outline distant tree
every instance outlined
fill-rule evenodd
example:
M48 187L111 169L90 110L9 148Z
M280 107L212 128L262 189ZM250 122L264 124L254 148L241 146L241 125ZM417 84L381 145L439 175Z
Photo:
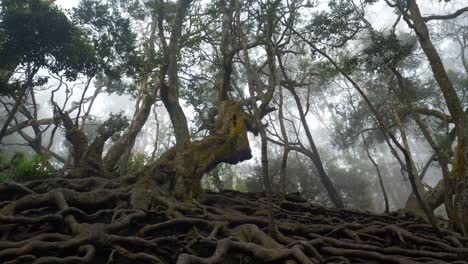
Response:
M0 63L0 95L10 97L14 102L5 121L0 130L0 141L2 140L14 116L22 104L27 92L36 85L45 83L47 78L35 78L40 68L46 68L55 73L62 73L68 81L75 79L79 73L92 74L95 70L94 50L81 30L70 22L66 16L55 6L40 0L19 1L15 0L8 0L1 3L0 24L0 55L2 59ZM23 66L24 74L19 74L18 79L13 75L19 68Z

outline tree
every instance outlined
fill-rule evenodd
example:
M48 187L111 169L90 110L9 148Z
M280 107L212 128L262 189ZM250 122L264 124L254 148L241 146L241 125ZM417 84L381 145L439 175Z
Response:
M35 84L35 76L39 69L45 67L56 73L62 71L68 80L75 79L79 72L91 73L94 69L93 51L84 38L83 33L75 26L70 23L64 14L55 7L43 1L36 0L26 1L2 1L2 12L0 28L0 36L3 40L0 44L0 55L2 59L0 66L0 94L13 98L15 102L7 118L0 131L0 142L4 136L8 126L21 105L26 94ZM26 79L11 81L12 76L19 65L26 65ZM38 80L39 83L45 80Z
M0 232L3 240L0 244L0 261L8 263L94 263L171 263L274 262L299 263L364 262L427 263L444 261L463 262L468 248L466 236L439 227L426 207L417 187L418 174L407 143L398 141L407 131L398 108L398 89L409 88L386 61L381 68L391 77L388 84L396 99L391 115L382 111L352 75L361 62L349 55L333 59L334 51L345 47L364 27L363 15L352 1L330 1L330 10L313 14L308 33L301 33L306 23L297 17L303 11L311 11L314 5L302 2L221 0L211 4L192 0L106 1L84 0L72 16L94 51L95 68L91 74L80 72L85 79L77 106L66 110L67 100L62 104L51 98L55 122L60 124L71 147L64 171L51 178L22 182L7 182L0 184ZM323 196L327 193L336 207L369 203L368 186L362 174L372 167L366 159L366 170L360 162L351 173L348 159L337 154L319 149L308 126L307 113L310 106L310 88L324 83L317 81L342 75L360 95L374 121L391 146L401 152L404 166L420 205L425 208L430 224L414 215L383 215L314 206L296 194L285 193L286 183L294 180L282 160L281 171L285 187L279 196L273 192L275 171L268 148L268 134L274 127L273 116L276 91L281 87L289 90L300 118L291 122L293 129L304 129L309 148L302 145L299 130L289 133L284 123L280 137L284 140L293 135L286 148L306 154L309 163L291 159L301 171L315 171L326 187L326 191L306 185L314 182L308 174L298 178L298 186L312 189ZM260 136L262 193L212 192L202 190L202 178L221 164L236 164L252 157L248 133ZM173 129L174 145L145 163L132 154L132 148L158 101L164 105ZM86 130L92 119L90 111L97 92L86 99L87 92L94 84L99 89L123 88L135 98L135 112L130 120L122 113L112 114L91 133ZM190 96L198 115L195 129L191 127L181 100ZM8 128L19 133L28 126L41 126L33 110L32 115ZM321 60L302 64L304 72L296 73L293 63L287 63L290 53L299 60L312 55ZM349 154L363 158L363 150ZM299 88L307 88L308 96L303 96ZM330 45L332 51L324 49L316 45ZM53 74L60 81L63 70ZM346 191L343 185L360 187ZM281 112L283 122L290 119ZM310 77L315 71L322 74ZM391 127L389 122L399 121Z
M454 194L456 215L452 220L454 225L465 234L468 234L468 228L466 219L468 219L468 210L462 205L464 200L468 197L466 188L468 176L467 167L468 148L466 143L468 132L467 123L468 125L468 118L459 97L450 80L440 57L431 40L426 22L436 19L447 19L455 17L462 14L466 9L460 9L453 14L448 16L437 16L423 17L416 0L412 0L405 3L398 1L394 3L386 2L400 12L408 26L414 30L422 49L427 57L429 61L433 74L440 88L445 100L448 109L455 125L458 144L455 156L454 166L452 169L452 177L458 186Z

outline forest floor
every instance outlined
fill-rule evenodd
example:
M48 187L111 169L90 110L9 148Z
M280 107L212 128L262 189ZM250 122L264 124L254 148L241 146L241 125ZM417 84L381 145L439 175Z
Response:
M268 235L267 202L264 193L242 193L234 191L206 192L199 199L187 202L177 202L162 198L153 198L151 209L138 209L131 206L131 188L120 188L119 182L100 178L73 179L55 178L20 184L11 182L0 184L0 263L190 263L418 263L468 263L468 238L447 230L436 231L427 222L410 214L402 216L378 214L348 210L341 210L326 208L309 203L298 195L291 194L282 199L274 196L274 216L277 234Z

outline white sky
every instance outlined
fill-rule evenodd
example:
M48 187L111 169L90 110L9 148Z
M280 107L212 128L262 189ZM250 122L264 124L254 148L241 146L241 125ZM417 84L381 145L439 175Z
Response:
M68 9L77 6L77 5L79 2L79 0L58 0L54 3L57 5L65 9Z

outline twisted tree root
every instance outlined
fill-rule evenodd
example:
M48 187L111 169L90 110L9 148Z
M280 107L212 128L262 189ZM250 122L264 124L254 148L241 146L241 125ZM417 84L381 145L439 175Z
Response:
M283 201L274 196L274 214L278 233L274 238L265 233L268 225L266 199L262 193L244 193L225 191L218 193L208 192L192 203L182 202L156 195L158 191L145 193L150 208L132 207L132 196L139 192L138 185L124 180L95 178L79 179L54 178L46 180L23 183L0 183L0 197L4 199L0 204L0 263L157 263L200 264L223 263L286 263L291 264L350 263L453 263L468 264L468 238L447 230L436 233L429 224L413 216L392 216L346 210L328 209L308 203L298 196L287 195Z

